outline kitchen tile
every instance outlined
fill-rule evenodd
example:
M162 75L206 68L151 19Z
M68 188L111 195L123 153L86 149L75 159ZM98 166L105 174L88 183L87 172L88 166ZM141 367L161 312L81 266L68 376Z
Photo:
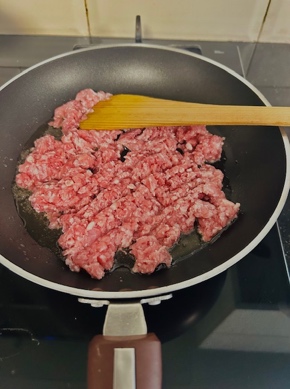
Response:
M290 87L290 74L289 70L290 64L290 54L289 45L285 44L262 43L258 43L256 47L246 76L248 80L256 85L265 87L269 86L278 87Z
M290 43L290 27L289 20L290 8L290 4L289 0L271 0L270 4L260 36L259 41L262 42L271 42Z
M88 27L86 14L85 1L81 0L29 0L22 1L16 0L0 0L0 34L24 34L67 35L88 36Z
M91 35L102 37L131 37L134 33L136 15L141 15L144 38L171 39L189 39L225 41L255 41L258 37L269 0L262 0L254 2L250 0L217 0L210 3L202 0L193 1L189 0L170 1L166 0L126 0L118 2L113 0L87 0L88 11Z

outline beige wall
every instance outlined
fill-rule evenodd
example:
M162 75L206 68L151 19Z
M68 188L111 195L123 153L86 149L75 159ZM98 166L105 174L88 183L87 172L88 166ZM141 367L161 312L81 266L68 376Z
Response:
M290 13L290 0L0 0L0 34L68 35L83 36L118 37L134 37L134 31L135 15L140 14L142 18L142 29L144 38L203 40L240 41L290 42L290 24L288 20Z

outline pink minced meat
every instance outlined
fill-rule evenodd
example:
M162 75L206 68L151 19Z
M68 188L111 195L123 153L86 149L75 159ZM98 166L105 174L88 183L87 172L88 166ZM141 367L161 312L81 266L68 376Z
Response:
M112 268L115 254L118 250L129 249L135 258L134 272L151 273L162 263L169 267L172 259L169 250L179 239L181 234L187 234L193 231L195 224L203 240L207 242L237 217L239 205L227 200L222 189L223 173L209 164L220 159L224 138L210 134L204 126L160 127L119 131L91 131L79 130L79 124L99 101L110 99L110 94L87 89L78 93L75 99L57 108L53 120L50 124L56 128L62 127L63 136L59 141L50 135L46 135L35 141L35 145L20 168L15 180L18 185L31 191L30 201L36 211L45 213L52 229L61 228L62 232L58 242L62 249L68 266L74 271L86 270L93 278L101 279L107 270Z

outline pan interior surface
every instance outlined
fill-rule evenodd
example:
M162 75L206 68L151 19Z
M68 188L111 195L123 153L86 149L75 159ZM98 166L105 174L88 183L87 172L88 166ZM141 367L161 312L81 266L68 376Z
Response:
M148 296L159 293L164 293L200 282L217 274L232 265L253 249L271 228L282 208L288 192L287 175L287 144L278 127L221 127L209 129L225 137L223 169L230 187L228 195L232 201L241 203L241 213L237 221L215 241L173 265L170 269L157 271L150 275L132 274L127 268L119 268L99 281L90 278L87 274L71 272L63 262L57 259L52 251L40 245L30 236L17 212L11 187L14 180L18 157L24 145L39 127L50 120L56 107L73 98L80 89L88 88L114 93L126 93L204 103L243 105L264 105L263 99L255 89L232 72L217 64L198 56L177 50L143 45L122 45L83 50L57 57L32 68L3 87L0 92L1 170L1 189L0 200L2 216L0 221L1 237L0 242L1 262L15 272L40 284L76 295L99 298L116 298Z

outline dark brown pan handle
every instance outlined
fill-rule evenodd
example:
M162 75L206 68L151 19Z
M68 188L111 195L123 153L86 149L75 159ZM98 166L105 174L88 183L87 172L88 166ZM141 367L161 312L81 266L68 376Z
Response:
M141 303L142 302L132 303L111 303L109 302L103 329L103 335L98 335L93 338L89 344L88 361L88 389L161 389L162 381L162 369L161 344L158 338L152 333L147 334L147 326L143 309ZM158 300L169 298L160 296Z
M129 336L108 336L98 335L93 338L89 344L88 361L88 389L161 389L162 381L162 369L161 344L158 338L154 334L150 334Z

